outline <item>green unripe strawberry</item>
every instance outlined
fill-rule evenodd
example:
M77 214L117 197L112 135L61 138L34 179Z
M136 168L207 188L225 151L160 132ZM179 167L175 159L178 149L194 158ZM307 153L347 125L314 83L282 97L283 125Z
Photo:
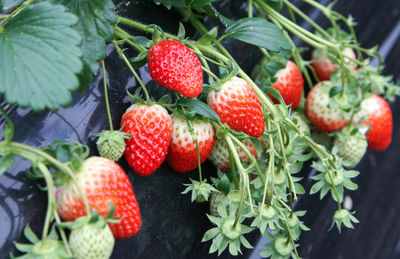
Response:
M334 141L334 146L337 147L337 154L347 162L346 167L351 168L355 167L360 161L366 152L368 145L367 139L364 134L358 132L357 134L353 135L341 134L336 137Z
M74 254L77 259L109 259L113 250L115 240L109 227L106 223L101 228L96 224L86 224L80 228L73 229L70 234L69 243L72 250Z
M118 161L123 154L125 149L125 139L130 138L130 134L124 132L112 130L106 130L94 135L99 137L96 143L100 156L104 157L114 161Z
M218 211L217 209L219 204L224 196L224 195L225 194L217 192L219 193L212 193L210 199L210 215L218 217L219 215Z

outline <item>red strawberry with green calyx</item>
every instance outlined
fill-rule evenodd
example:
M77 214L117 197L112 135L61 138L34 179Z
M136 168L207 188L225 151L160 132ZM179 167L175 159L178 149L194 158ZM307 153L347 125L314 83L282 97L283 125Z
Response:
M304 81L301 73L299 69L295 63L289 60L285 68L281 69L276 72L275 77L277 77L277 81L271 84L271 87L275 88L281 95L287 105L292 105L292 109L296 109L298 107L301 100L303 88ZM270 94L268 95L274 103L278 104L280 102Z
M344 112L338 107L329 107L330 100L329 93L330 81L324 81L314 86L308 94L306 102L306 113L307 117L310 121L315 129L322 132L328 132L328 133L339 130L346 126L349 122L345 117Z
M312 65L320 81L323 81L330 80L331 74L335 71L339 70L339 68L332 61L327 58L322 50L316 49L312 52ZM344 56L348 56L356 60L356 56L354 52L351 48L345 48L342 52ZM349 64L353 64L353 61L349 61L349 58L344 58L345 62ZM352 69L357 70L357 66Z
M172 121L166 109L158 104L153 103L151 104L134 104L129 107L123 116L121 122L121 127L124 126L122 131L132 135L131 139L126 139L126 148L124 154L126 159L135 172L143 176L152 175L165 159L173 131Z
M203 163L210 155L213 149L215 141L215 133L211 123L199 120L194 120L190 121L193 131L191 132L189 128L188 121L178 115L173 115L172 120L174 129L172 134L172 138L169 147L167 157L167 163L177 172L188 172L198 167L198 159L197 146L193 135L195 134L199 146L200 162Z
M236 77L234 77L223 83L218 91L214 90L210 91L207 97L207 103L219 116L222 122L227 124L231 128L235 130L244 132L250 136L257 137L263 134L265 127L265 123L261 106L256 94L250 85L243 79Z
M91 157L83 161L79 169L75 172L75 176L77 183L85 196L91 209L95 209L101 216L106 217L110 214L110 203L114 206L115 210L114 217L122 220L119 223L109 224L111 230L115 238L121 238L130 237L136 234L139 230L141 226L141 217L139 207L129 179L121 167L113 161L102 157ZM86 209L79 191L75 183L71 179L66 182L57 195L56 199L57 211L61 218L66 221L73 221L80 217L86 215Z
M148 64L150 75L157 84L178 92L187 97L193 98L197 96L201 93L203 84L203 74L200 61L194 52L183 44L177 41L169 40L164 40L154 45L149 51Z
M359 121L362 116L368 116L368 119L360 125L370 125L370 130L366 135L368 143L368 148L377 151L381 151L386 149L390 145L392 138L393 125L393 121L392 112L388 103L381 97L377 95L372 96L362 101L361 105L361 109L354 117L355 122Z

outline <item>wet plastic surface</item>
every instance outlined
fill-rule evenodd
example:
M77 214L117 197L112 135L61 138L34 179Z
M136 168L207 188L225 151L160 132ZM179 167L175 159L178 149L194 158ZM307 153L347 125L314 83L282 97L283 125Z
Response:
M335 205L329 198L322 201L316 196L303 197L297 204L298 208L309 210L304 222L313 230L301 236L299 253L304 258L400 258L400 205L399 198L400 166L399 151L400 147L399 124L400 99L392 106L394 118L393 142L386 152L368 152L357 169L362 172L356 181L359 185L359 190L349 194L353 202L357 218L362 222L353 230L344 230L340 236L336 230L328 231ZM189 177L196 177L196 173L179 174L174 172L164 163L153 176L143 177L138 176L130 170L123 158L120 163L128 174L140 205L143 221L141 231L132 238L117 241L112 258L116 259L133 258L216 258L216 255L208 255L209 243L200 243L202 235L211 225L205 215L208 210L208 204L191 204L189 195L180 195L184 188L183 183L189 182ZM16 125L15 141L38 147L45 146L58 139L66 139L77 140L90 146L93 154L97 154L93 143L89 136L108 127L104 101L101 71L94 78L93 84L83 93L75 93L70 107L53 112L34 113L26 109L3 105ZM15 166L0 178L0 258L8 258L9 252L14 251L12 241L23 241L21 234L25 225L29 223L35 232L40 233L45 214L47 199L45 193L39 190L36 183L32 182L25 177L24 172L30 164L19 159ZM339 0L336 6L345 14L352 13L359 25L356 29L360 40L365 47L371 47L380 42L384 47L381 53L387 55L387 64L386 73L399 77L400 61L397 57L400 53L400 44L396 44L400 36L400 2L396 0L386 1L368 0ZM126 89L133 92L137 84L126 67L124 67L111 46L108 46L106 64L110 88L109 95L114 125L118 126L120 118L125 110L132 102L125 94ZM159 24L169 32L177 33L179 14L165 16L166 8L154 5L151 1L135 1L129 2L122 1L117 6L121 15L136 18L141 22ZM259 58L256 50L246 45L224 41L239 60L242 67L248 72ZM141 68L140 75L153 96L159 97L168 90L153 84L145 68ZM229 5L224 7L224 13L229 17L241 15L244 10L240 1L231 1ZM243 248L244 258L258 258L257 251L253 252ZM208 175L215 174L215 169L207 162L204 166L204 172ZM248 239L256 246L259 237L258 233ZM320 13L309 10L317 20L321 17ZM220 258L232 258L226 251ZM186 34L191 35L190 26ZM309 174L308 168L303 174ZM320 1L325 4L330 1Z

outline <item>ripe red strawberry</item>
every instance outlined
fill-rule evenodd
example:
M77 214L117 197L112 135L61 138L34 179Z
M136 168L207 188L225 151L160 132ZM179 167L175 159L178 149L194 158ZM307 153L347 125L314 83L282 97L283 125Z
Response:
M176 115L172 115L172 120L174 128L170 145L168 150L167 159L167 163L177 172L188 172L198 167L198 159L196 142L193 137L193 133L189 131L188 124L186 120ZM212 151L215 143L215 133L211 123L198 120L191 121L193 127L193 131L196 136L199 145L200 161L202 163L208 158Z
M218 91L213 90L209 92L207 99L208 104L219 116L222 122L228 124L232 129L242 131L247 134L254 137L259 137L264 132L265 124L263 115L259 101L254 91L246 81L237 77L233 77L222 85L220 90Z
M212 163L223 172L225 173L228 171L229 167L230 160L229 157L229 151L224 140L218 139L217 139L215 143L214 148L209 158ZM244 139L242 142L250 152L251 153L253 157L257 159L258 156L256 147L253 142L249 139ZM251 161L250 160L243 150L242 150L237 146L235 146L237 151L240 158L243 163L248 163Z
M287 105L292 104L292 108L295 109L297 108L301 100L303 88L304 81L301 73L296 64L292 61L288 61L286 67L283 69L278 70L275 76L277 77L277 81L271 85L274 88L280 93L284 100ZM274 103L278 104L280 102L270 94L267 95L272 99Z
M329 95L328 90L320 84L315 85L312 89L308 94L306 102L306 114L313 126L317 131L327 132L331 132L339 130L346 126L349 122L345 117L343 112L340 108L336 107L328 107L329 101ZM321 82L325 85L330 85L330 81Z
M187 97L195 97L201 94L203 82L203 74L200 61L194 52L178 41L164 40L154 45L149 51L148 62L149 73L155 82L160 85L176 91Z
M152 174L161 164L165 159L173 130L173 127L171 119L166 109L158 104L134 104L130 107L129 107L123 116L121 122L122 131L127 133L132 134L132 138L125 140L126 144L126 148L124 154L126 159L130 165L139 175L146 176Z
M391 143L393 127L393 123L392 112L388 103L381 97L377 95L374 95L362 101L361 105L361 109L354 117L355 121L358 121L363 115L367 115L370 117L361 125L371 125L370 131L366 134L368 143L368 148L377 151L381 151L386 149Z
M312 65L320 81L330 80L330 77L333 71L339 70L339 68L328 59L321 50L315 49L312 53ZM350 57L356 60L356 56L354 52L351 48L346 48L343 50L343 54ZM345 58L345 61L350 64L354 63L352 62ZM354 70L358 69L354 66Z
M112 232L115 238L122 238L134 236L139 231L141 224L141 217L139 207L129 179L121 167L113 161L102 157L91 157L83 161L82 165L76 172L75 176L78 183L88 201L90 207L95 209L101 216L106 217L109 215L109 206L110 202L114 206L115 210L114 216L122 220L118 223L109 225ZM79 217L86 215L86 210L82 199L76 185L72 180L68 180L56 197L57 210L62 219L69 221L73 221Z

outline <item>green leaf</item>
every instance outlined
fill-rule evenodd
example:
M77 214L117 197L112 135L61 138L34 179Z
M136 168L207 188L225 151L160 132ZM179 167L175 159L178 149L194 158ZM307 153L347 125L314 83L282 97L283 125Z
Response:
M208 45L209 45L217 38L218 34L218 27L215 27L209 31L201 37L198 41L199 44Z
M332 97L342 92L343 90L343 88L339 86L333 86L329 91L329 97Z
M65 8L59 5L53 5L47 2L43 2L27 7L5 25L0 33L0 94L4 94L6 101L10 103L15 103L23 107L29 106L34 110L42 110L46 108L55 109L68 104L71 100L70 91L76 89L79 84L76 74L82 70L82 64L80 58L81 52L78 46L81 40L80 35L70 27L77 22L76 16L65 12Z
M253 18L243 18L239 20L232 24L226 29L225 34L236 39L273 51L277 52L281 50L281 49L290 50L291 47L288 41L283 35L279 28L274 24L269 22L262 18L255 17Z
M192 8L196 9L200 9L208 5L209 5L214 2L219 1L217 0L194 0L192 4L191 5Z
M225 173L215 184L215 186L218 190L222 192L227 196L230 191L230 183L229 179Z
M208 230L204 235L202 239L202 242L205 242L215 237L220 231L221 230L217 227L215 227L213 228Z
M146 37L142 36L137 36L132 39L133 42L138 44L146 48L150 48L152 44L152 41Z
M197 113L198 114L210 119L218 122L220 119L217 113L209 106L203 102L200 101L196 99L188 98L184 98L179 101L178 104L184 106Z
M39 240L35 233L32 230L28 224L24 229L24 235L28 241L29 240L32 244L39 242Z
M67 0L52 0L53 3L61 4L68 8L69 11L73 13L78 17L79 21L75 26L75 28L83 37L81 47L83 54L83 60L90 68L91 73L97 72L99 66L98 62L104 58L106 53L106 42L111 40L114 34L114 26L116 23L116 15L114 11L115 6L111 0L77 0L73 1Z
M184 26L180 21L179 26L179 28L177 36L179 39L184 39L185 37L185 30Z
M266 89L268 92L269 93L278 100L281 104L285 104L285 102L283 98L279 92L274 88L270 87L266 87Z
M215 7L211 5L211 10L212 10L214 15L218 18L223 25L227 27L235 23L234 21L226 17L220 13L219 12Z
M317 182L311 187L310 192L311 195L316 193L321 190L321 188L326 184L322 181L319 181Z
M0 1L0 10L2 10L2 11L10 9L22 3L25 0L4 0Z
M186 7L186 5L185 0L154 0L155 3L159 5L160 4L162 4L169 9L173 6L178 7Z
M0 158L0 175L4 174L8 168L9 169L14 163L14 156L12 155L7 155Z

